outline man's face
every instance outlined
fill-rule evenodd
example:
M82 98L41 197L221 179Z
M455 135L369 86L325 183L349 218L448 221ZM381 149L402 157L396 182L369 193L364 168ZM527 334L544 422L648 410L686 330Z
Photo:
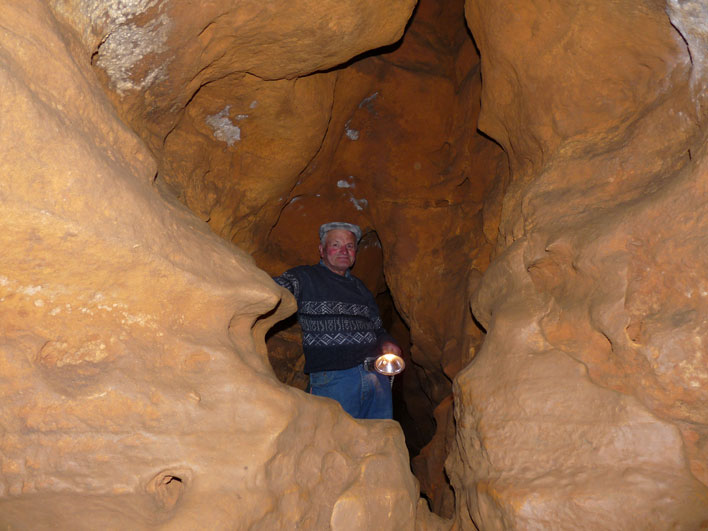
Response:
M330 230L326 235L324 247L321 243L319 246L320 256L327 267L332 271L338 274L343 275L354 263L356 255L357 244L354 234L348 230L340 229Z

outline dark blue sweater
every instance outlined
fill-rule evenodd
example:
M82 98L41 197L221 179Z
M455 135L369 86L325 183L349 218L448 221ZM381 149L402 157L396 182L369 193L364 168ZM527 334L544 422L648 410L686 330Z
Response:
M302 330L302 339L305 358L305 373L347 369L358 365L367 357L379 355L376 348L385 341L395 342L383 327L379 312L373 296L360 280L347 272L345 276L337 275L321 263L313 266L300 266L290 269L274 280L294 294L298 304L298 317Z

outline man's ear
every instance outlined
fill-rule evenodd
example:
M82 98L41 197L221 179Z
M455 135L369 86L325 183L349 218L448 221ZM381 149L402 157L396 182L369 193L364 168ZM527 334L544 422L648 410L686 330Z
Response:
M323 258L324 258L324 249L322 244L319 244L318 248L319 248L320 257Z

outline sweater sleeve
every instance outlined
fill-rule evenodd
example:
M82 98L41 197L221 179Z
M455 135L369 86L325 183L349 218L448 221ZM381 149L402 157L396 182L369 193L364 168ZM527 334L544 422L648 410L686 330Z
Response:
M294 274L293 270L288 270L281 275L277 277L273 277L274 281L281 286L289 290L294 296L298 301L301 290L300 287L300 282L296 275Z
M389 334L383 326L380 317L378 317L376 333L377 339L377 346L381 346L385 342L389 342L393 343L397 345L397 341Z

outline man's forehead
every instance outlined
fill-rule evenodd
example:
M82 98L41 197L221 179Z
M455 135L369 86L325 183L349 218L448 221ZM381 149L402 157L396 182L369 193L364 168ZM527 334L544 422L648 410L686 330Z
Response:
M356 236L352 232L345 229L334 229L326 232L326 241L328 242L336 240L346 241L350 241L356 243Z

